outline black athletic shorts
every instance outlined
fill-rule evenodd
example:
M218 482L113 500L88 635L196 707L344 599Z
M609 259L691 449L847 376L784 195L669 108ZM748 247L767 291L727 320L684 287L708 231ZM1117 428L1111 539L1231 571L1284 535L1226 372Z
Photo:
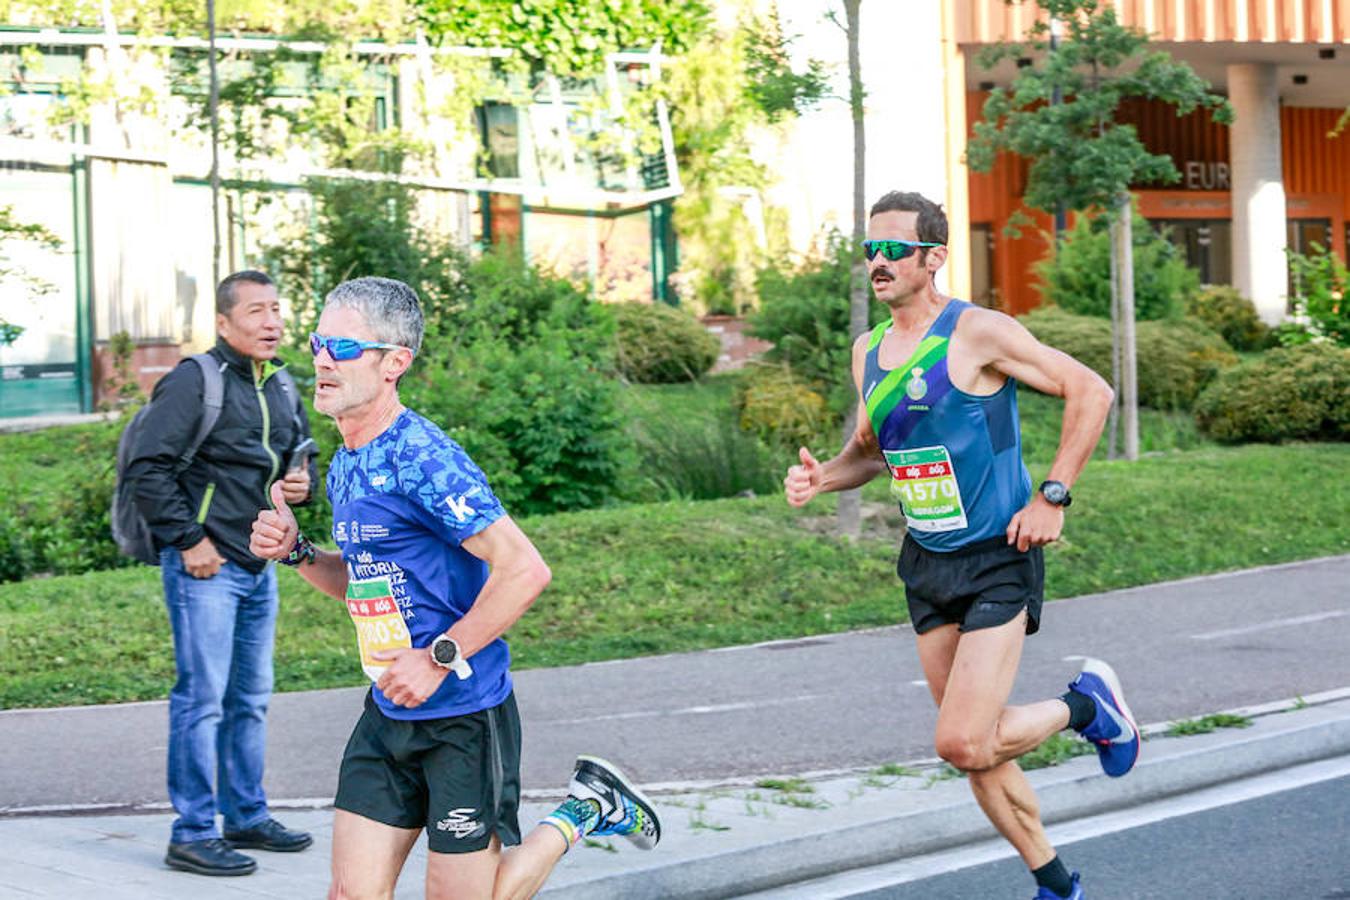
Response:
M956 623L962 632L1003 625L1010 621L1023 609L1027 609L1027 634L1038 631L1043 598L1044 578L1043 550L1037 546L1021 553L1001 535L951 552L936 552L925 549L906 534L897 563L897 572L904 584L911 622L917 634L921 634L945 624Z
M518 811L520 800L519 768L521 737L519 716L513 694L497 707L461 716L424 720L394 720L382 714L368 693L363 714L355 726L342 759L335 807L394 827L427 829L429 850L442 853L467 853L487 848L494 832L504 847L521 843Z

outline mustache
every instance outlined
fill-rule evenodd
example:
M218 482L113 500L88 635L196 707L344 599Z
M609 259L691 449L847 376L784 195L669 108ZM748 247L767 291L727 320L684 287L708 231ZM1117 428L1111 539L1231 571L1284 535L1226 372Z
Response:
M896 279L896 274L883 264L872 269L869 273L869 280L875 280L877 276L884 275L892 280Z

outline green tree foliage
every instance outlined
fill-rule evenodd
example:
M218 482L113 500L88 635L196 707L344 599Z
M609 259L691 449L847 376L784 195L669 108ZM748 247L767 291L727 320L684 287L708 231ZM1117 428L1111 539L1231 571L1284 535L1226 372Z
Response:
M766 357L771 361L784 363L810 386L825 395L834 414L841 417L857 399L851 376L851 340L849 334L850 296L850 273L856 252L842 236L836 235L829 244L827 254L794 270L772 267L762 270L756 280L761 305L751 319L751 334L775 344ZM878 322L888 315L885 307L872 299L869 321Z
M602 72L607 54L622 50L660 46L664 53L681 55L707 30L710 11L705 0L523 0L509 4L495 0L419 0L418 16L438 43L490 48L512 47L520 55L504 65L535 71L568 76L589 76Z
M1110 283L1111 245L1108 216L1079 215L1055 254L1037 263L1035 268L1045 299L1068 312L1110 318L1111 288ZM1138 320L1173 318L1182 314L1190 297L1199 289L1199 274L1186 263L1180 251L1164 232L1150 227L1148 221L1135 212L1132 236L1135 270L1135 313Z
M1202 430L1216 439L1229 442L1250 441L1276 442L1301 439L1350 441L1350 350L1324 342L1276 349L1221 374L1196 402L1196 420Z
M1050 24L1040 21L1029 30L1027 42L996 45L981 54L979 63L988 68L1002 61L1030 57L1038 62L1020 69L1010 86L996 88L988 97L968 148L968 162L975 171L989 172L999 152L1010 151L1031 161L1024 199L1029 206L1049 212L1062 203L1068 210L1110 209L1131 183L1173 183L1180 177L1169 156L1147 152L1133 126L1117 122L1118 111L1127 100L1153 99L1175 106L1179 116L1200 108L1212 108L1215 120L1230 124L1233 110L1189 66L1175 61L1166 52L1147 52L1148 36L1139 29L1122 26L1113 7L1095 0L1035 0L1040 10L1064 24L1065 34L1054 53L1049 50Z

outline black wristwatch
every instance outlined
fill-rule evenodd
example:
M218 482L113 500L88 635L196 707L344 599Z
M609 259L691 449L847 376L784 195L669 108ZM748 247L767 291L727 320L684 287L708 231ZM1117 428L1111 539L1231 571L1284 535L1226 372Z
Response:
M466 679L472 675L472 670L467 661L463 657L458 643L447 634L441 634L434 639L429 648L431 658L435 664L454 672L460 680Z
M1072 500L1069 490L1062 482L1051 480L1046 480L1039 486L1039 492L1050 504L1065 508L1071 506Z

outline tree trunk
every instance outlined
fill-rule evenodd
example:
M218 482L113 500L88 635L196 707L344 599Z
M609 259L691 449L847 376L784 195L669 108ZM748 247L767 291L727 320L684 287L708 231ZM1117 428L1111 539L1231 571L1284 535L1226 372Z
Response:
M1127 460L1136 461L1139 456L1138 402L1136 371L1135 317L1134 300L1132 236L1132 205L1130 195L1125 193L1119 206L1120 324L1122 358L1121 385L1124 455Z
M1111 339L1111 385L1115 393L1113 399L1108 422L1108 460L1115 460L1118 456L1118 442L1119 414L1122 393L1121 382L1119 259L1119 222L1113 215L1109 227L1109 256Z
M214 0L207 0L207 19L209 50L209 109L211 144L211 159L210 182L212 201L213 229L213 243L212 266L213 279L212 292L221 280L220 267L221 240L220 225L219 122L219 85L217 69L216 48L215 6Z
M851 114L853 126L853 244L855 260L851 270L849 332L854 340L868 328L868 304L866 271L858 246L865 236L865 135L863 111L863 91L859 50L860 32L860 0L843 0L846 13ZM861 489L840 492L838 500L837 524L839 535L857 539L861 529ZM852 404L845 420L843 441L849 441L857 425L857 404ZM845 376L852 378L851 370Z

